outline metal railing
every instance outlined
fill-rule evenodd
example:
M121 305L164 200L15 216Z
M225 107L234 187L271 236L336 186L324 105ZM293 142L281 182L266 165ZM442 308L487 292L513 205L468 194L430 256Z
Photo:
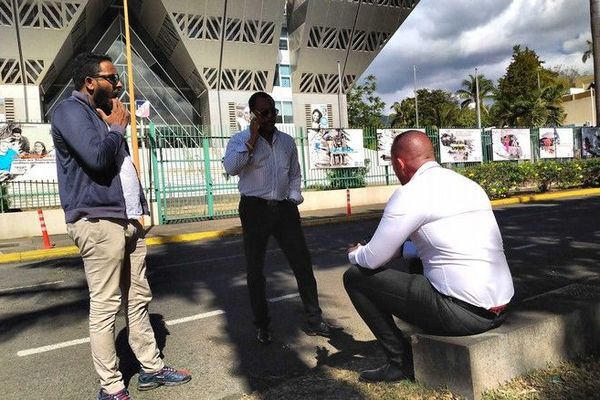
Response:
M237 205L239 198L237 187L238 177L227 176L221 162L231 134L210 134L219 131L197 126L150 125L142 128L138 138L141 164L140 173L143 187L151 204L156 205L158 223L173 223L183 221L209 219L237 215ZM377 149L377 130L373 128L363 129L363 144L365 152L365 168L310 169L308 135L303 128L286 125L280 128L295 139L302 171L302 190L323 190L395 184L397 180L391 167L379 164ZM56 181L13 181L1 183L0 202L0 211L61 207ZM483 162L492 161L492 144L491 131L481 131ZM539 132L537 128L530 128L532 162L540 159L538 142ZM437 160L440 160L438 130L427 127L426 131L433 143ZM580 128L574 128L574 149L581 148ZM455 163L443 165L454 169L480 163Z

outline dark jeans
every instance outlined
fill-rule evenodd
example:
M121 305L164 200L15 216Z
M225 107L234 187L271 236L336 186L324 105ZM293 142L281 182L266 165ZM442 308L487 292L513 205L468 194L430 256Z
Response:
M369 270L352 265L344 274L344 286L355 308L373 333L391 362L399 366L409 365L412 361L410 340L404 336L393 320L393 316L418 327L428 334L450 336L461 336L481 333L498 326L505 320L505 314L489 319L477 315L455 303L449 298L437 292L426 278L419 274L412 274L390 269Z
M311 260L300 223L300 218L297 206L289 201L269 202L261 198L246 196L242 196L239 206L239 210L243 231L243 238L247 269L247 282L252 310L254 315L254 324L258 327L268 327L270 320L266 296L266 283L263 271L267 243L271 235L276 239L294 273L298 286L299 293L310 324L321 321L321 310L318 303L317 286L313 273Z

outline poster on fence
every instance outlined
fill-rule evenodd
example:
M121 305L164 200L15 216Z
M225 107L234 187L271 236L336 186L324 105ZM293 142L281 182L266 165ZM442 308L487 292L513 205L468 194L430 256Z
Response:
M363 133L362 129L308 129L309 149L309 160L311 169L341 168L358 167L364 167L364 161Z
M581 131L582 139L581 137L582 149L582 157L596 157L600 156L600 128L596 127L583 127Z
M492 137L493 161L516 160L527 160L531 159L531 146L530 133L529 129L492 129Z
M481 133L479 129L439 129L440 155L440 163L481 162L483 158L482 156Z
M551 158L572 158L574 154L573 149L573 128L539 128L539 144L540 158L544 159Z
M408 128L404 129L377 129L377 144L378 166L387 166L391 165L391 159L390 155L391 147L393 141L396 136L409 130L416 130L425 133L424 129L412 128Z
M327 109L327 104L310 104L311 116L311 128L314 129L325 128L329 128L329 117Z
M47 180L56 181L56 172L53 143L51 137L49 124L25 124L10 122L0 124L0 181L11 180Z

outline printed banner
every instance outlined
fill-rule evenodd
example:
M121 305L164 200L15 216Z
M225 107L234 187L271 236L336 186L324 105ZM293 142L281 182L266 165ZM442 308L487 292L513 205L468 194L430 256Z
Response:
M531 159L531 146L530 133L529 129L492 129L493 161L516 160L527 160Z
M341 168L356 167L364 167L364 161L363 133L362 129L308 129L309 147L309 160L311 169Z
M581 137L582 145L582 157L596 157L600 156L600 128L596 127L583 127L581 132L582 138Z
M483 161L481 138L481 131L478 129L439 129L440 155L440 163L478 162Z
M239 103L235 105L235 113L236 127L238 131L244 130L249 127L250 121L250 110L248 104Z
M539 128L539 144L540 158L546 159L547 158L571 158L574 156L573 147L573 128Z
M310 128L314 129L325 128L330 128L329 121L329 116L327 112L327 104L310 104L311 116L311 124Z
M400 134L410 130L416 130L425 133L424 129L412 128L407 128L403 129L377 129L377 142L378 166L387 166L391 165L391 158L390 156L391 146L395 137Z
M0 124L0 181L11 179L20 180L47 180L56 181L56 172L53 143L51 137L49 124L24 124L12 123Z

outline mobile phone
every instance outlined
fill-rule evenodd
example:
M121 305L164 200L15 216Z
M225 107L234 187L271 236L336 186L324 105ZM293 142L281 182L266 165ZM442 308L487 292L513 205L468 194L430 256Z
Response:
M249 115L250 117L250 121L252 121L252 120L257 118L255 114L251 111Z

